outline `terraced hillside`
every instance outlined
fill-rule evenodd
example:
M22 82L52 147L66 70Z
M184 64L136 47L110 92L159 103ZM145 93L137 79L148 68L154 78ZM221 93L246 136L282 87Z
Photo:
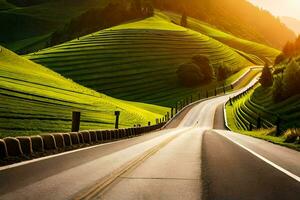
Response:
M36 62L48 67L81 84L114 97L122 99L168 106L185 96L200 91L200 88L187 89L179 85L176 73L178 68L182 63L190 61L193 56L198 55L207 55L213 65L217 65L223 62L229 65L232 71L238 71L243 68L253 64L246 59L234 50L218 41L198 32L171 23L169 17L161 13L141 21L125 24L97 32L66 43L31 54L26 57Z
M259 65L263 64L267 61L271 63L275 60L276 57L280 54L279 50L269 47L265 45L250 41L236 37L232 34L226 33L215 28L210 25L194 18L188 17L187 23L187 27L191 29L201 33L217 40L235 49L239 53L244 56L251 61ZM177 14L169 12L165 12L176 24L180 24L181 16Z
M258 85L254 89L250 90L247 94L238 100L233 103L233 107L227 104L228 116L230 124L230 127L236 130L249 130L250 123L252 123L254 128L256 128L257 120L258 116L261 115L262 124L262 128L269 128L274 127L277 121L277 117L280 117L281 127L283 130L288 128L295 127L299 127L300 125L299 119L300 115L300 99L299 95L290 98L282 102L278 103L273 103L272 93L272 89L265 89Z
M121 114L120 119L121 127L131 127L135 124L139 124L146 125L150 120L153 124L157 118L161 118L169 109L161 107L130 102L121 101L107 96L81 86L42 66L34 63L11 52L0 46L0 122L0 137L16 134L21 135L46 132L70 131L71 123L71 111L82 111L82 129L96 129L113 128L115 119L114 110L120 110Z

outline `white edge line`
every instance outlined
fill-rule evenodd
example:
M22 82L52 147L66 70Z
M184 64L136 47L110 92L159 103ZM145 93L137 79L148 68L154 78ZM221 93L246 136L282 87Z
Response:
M237 142L232 139L224 134L222 134L216 131L213 132L216 132L220 135L226 138L232 142L246 150L255 156L272 166L280 171L294 179L299 182L300 182L300 177L299 177L296 175L290 172L276 164L264 157L260 155L252 150Z

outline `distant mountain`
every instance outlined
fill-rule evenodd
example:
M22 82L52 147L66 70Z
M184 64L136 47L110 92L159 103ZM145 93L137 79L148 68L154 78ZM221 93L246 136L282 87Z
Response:
M280 19L286 26L292 30L297 34L300 34L300 20L290 17L280 17Z

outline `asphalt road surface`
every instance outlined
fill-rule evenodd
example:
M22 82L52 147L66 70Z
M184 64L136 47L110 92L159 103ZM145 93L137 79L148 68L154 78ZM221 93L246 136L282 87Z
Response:
M167 127L176 127L125 140L96 146L0 168L0 199L29 200L41 199L45 200L88 199L129 200L133 199L150 200L178 199L239 200L286 200L300 200L300 152L292 150L261 140L223 130L223 118L222 105L233 93L199 102L182 115L177 116Z

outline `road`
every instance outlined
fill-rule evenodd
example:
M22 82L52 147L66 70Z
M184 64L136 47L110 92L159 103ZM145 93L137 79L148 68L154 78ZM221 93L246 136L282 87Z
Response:
M82 199L107 199L112 200L147 199L173 199L177 200L182 199L236 200L244 199L267 200L282 199L295 200L300 198L300 152L292 150L257 139L223 130L223 120L222 105L233 93L199 102L182 115L177 116L167 127L169 128L143 136L96 146L5 167L0 169L0 200L13 199L43 199L47 200Z

